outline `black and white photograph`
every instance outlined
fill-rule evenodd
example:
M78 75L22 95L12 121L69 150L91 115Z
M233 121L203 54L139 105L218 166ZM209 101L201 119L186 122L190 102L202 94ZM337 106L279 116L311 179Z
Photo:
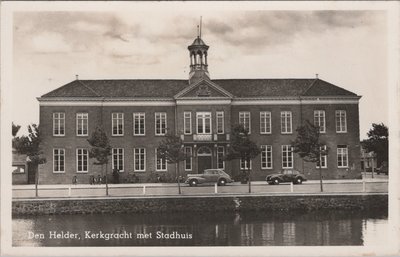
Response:
M5 256L36 255L203 256L333 255L337 256L400 255L399 214L399 103L399 2L83 2L66 2L2 2L1 15L1 250Z

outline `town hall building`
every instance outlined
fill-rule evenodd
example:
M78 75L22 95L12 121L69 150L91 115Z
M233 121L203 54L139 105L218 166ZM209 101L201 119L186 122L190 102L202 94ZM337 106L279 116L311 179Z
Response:
M302 79L211 79L208 62L209 45L208 47L199 35L189 47L190 71L188 80L149 79L115 80L83 80L77 79L38 98L40 106L40 127L43 138L41 147L48 162L39 166L40 184L70 183L76 176L78 183L89 183L91 176L103 176L101 167L94 164L94 159L89 158L90 145L87 140L99 125L104 129L112 147L108 174L115 169L119 169L121 181L134 175L141 182L148 182L153 175L176 177L175 165L166 163L157 153L157 148L168 131L173 132L181 138L188 158L180 164L181 174L202 173L205 168L221 168L233 177L237 177L245 168L250 166L252 170L252 180L264 180L268 174L279 172L284 169L296 169L302 172L310 179L319 178L318 169L315 164L305 162L296 154L292 152L291 143L297 136L296 128L308 119L320 127L321 137L330 153L321 160L323 178L328 179L357 178L361 175L360 160L359 129L359 102L360 96L318 78ZM262 153L249 163L238 160L226 161L224 157L230 144L232 127L241 123L249 130L251 139L260 147Z

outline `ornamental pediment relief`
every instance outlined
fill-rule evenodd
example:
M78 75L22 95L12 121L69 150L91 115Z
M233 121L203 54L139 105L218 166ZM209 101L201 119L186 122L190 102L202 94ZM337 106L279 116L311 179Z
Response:
M198 98L196 97L202 98L206 97L215 98L231 98L231 95L227 92L221 88L208 82L209 81L203 81L199 83L188 88L177 94L176 98Z

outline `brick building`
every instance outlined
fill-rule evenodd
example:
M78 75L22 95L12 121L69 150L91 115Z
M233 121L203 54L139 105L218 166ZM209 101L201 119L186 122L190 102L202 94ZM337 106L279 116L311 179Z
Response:
M102 171L88 156L89 145L87 139L97 126L102 125L106 132L113 148L111 159L112 167L120 170L121 180L133 174L145 182L153 173L175 175L175 165L167 164L157 157L157 147L164 136L167 130L176 132L184 141L184 150L192 156L180 164L183 173L198 173L207 168L223 168L234 177L248 164L237 161L224 161L223 157L230 142L231 128L240 122L250 130L252 140L256 142L262 150L261 154L251 162L254 180L263 180L267 174L290 168L302 170L310 178L318 178L318 173L315 164L303 162L297 155L291 152L290 142L296 137L296 128L305 120L310 120L321 126L322 139L330 150L329 154L322 162L324 178L355 178L360 176L359 115L358 105L360 96L318 78L306 79L210 79L207 58L209 47L198 36L189 47L190 65L189 80L81 80L77 79L38 98L40 105L40 128L44 136L42 147L48 162L40 166L40 183L48 184L57 183L71 183L73 177L77 175L78 183L88 183L91 175L97 176Z

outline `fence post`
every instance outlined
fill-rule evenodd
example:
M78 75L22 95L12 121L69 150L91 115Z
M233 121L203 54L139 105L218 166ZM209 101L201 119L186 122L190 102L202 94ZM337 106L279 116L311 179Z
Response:
M363 182L363 192L366 192L366 183L364 179Z
M147 186L143 185L143 195L147 194L146 193L146 187Z
M68 191L68 196L71 197L71 186L69 184Z
M218 192L218 187L217 183L215 183L214 188L215 194L219 193Z
M293 193L294 190L293 185L293 181L292 183L291 181L290 186L291 193Z

